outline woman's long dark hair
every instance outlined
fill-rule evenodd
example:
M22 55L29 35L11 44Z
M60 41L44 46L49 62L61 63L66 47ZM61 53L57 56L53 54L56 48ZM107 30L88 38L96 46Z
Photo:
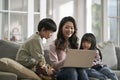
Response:
M82 44L82 43L86 41L91 43L91 46L89 50L98 50L99 52L99 54L102 60L102 55L100 50L96 47L96 37L91 33L85 33L82 38L81 40L80 49L83 49Z
M72 22L74 26L74 32L70 38L69 37L69 41L71 48L76 49L78 48L78 37L76 36L77 30L76 23L73 17L69 16L68 17L64 17L60 22L58 31L57 35L57 39L55 41L56 50L65 50L67 46L66 43L66 41L63 34L62 29L66 22Z

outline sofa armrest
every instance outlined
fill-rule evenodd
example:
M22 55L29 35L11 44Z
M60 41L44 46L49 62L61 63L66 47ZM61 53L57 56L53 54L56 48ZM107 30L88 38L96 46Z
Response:
M5 72L1 72L0 70L0 80L17 80L17 75L13 73Z
M117 68L119 71L120 69L120 47L118 46L115 47L117 59L118 62L116 63L118 63Z

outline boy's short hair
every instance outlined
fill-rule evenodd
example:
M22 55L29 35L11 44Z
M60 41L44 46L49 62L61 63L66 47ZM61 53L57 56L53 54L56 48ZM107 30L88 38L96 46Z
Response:
M41 20L38 25L38 31L40 32L42 28L45 28L45 30L50 30L54 32L58 29L57 28L56 24L52 19L48 18L45 18Z

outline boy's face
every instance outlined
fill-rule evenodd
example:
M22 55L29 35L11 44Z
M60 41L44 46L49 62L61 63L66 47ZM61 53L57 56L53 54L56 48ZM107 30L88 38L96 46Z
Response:
M82 48L86 50L90 49L91 45L91 42L87 41L83 41L82 44Z
M43 30L42 36L46 39L50 38L53 34L53 31L51 30Z

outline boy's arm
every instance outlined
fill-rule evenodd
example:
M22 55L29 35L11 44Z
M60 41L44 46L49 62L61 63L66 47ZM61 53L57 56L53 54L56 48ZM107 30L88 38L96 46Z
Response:
M46 63L44 55L44 50L41 43L43 42L40 43L39 38L38 40L36 39L34 40L30 43L32 45L30 49L29 49L33 58L37 61L35 62L38 63L39 61L40 65L42 65Z

